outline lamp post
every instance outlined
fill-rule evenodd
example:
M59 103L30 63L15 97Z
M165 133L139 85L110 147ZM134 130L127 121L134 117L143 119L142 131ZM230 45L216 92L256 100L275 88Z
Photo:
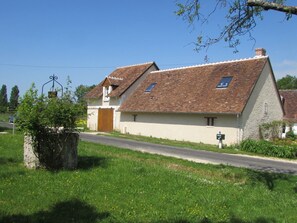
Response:
M50 83L51 81L52 83L52 88L51 86L49 93L48 91L48 96L49 98L53 98L57 97L58 92L57 91L56 89L55 91L55 84L56 82L59 86L60 84L62 96L63 96L63 87L57 80L58 78L59 77L54 74L49 77L50 81L49 81L44 84L43 83L42 90L42 96L43 94L44 86Z

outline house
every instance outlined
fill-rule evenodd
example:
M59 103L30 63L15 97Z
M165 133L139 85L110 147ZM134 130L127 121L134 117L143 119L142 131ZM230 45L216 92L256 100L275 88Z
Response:
M284 120L288 121L292 126L287 126L284 133L285 133L291 130L291 127L295 135L297 135L297 90L279 90L282 100L285 114L284 116Z
M238 143L244 139L250 138L259 139L259 124L282 119L284 114L270 61L264 49L256 49L256 56L252 58L186 67L173 69L152 71L126 100L122 102L119 108L119 130L123 133L127 133L146 136L150 136L175 140L181 140L211 144L217 144L216 134L220 133L225 134L224 143L231 144Z
M90 130L101 131L111 131L114 129L119 129L120 113L117 111L119 107L125 100L135 89L151 71L159 70L157 66L153 61L149 63L141 64L123 67L119 67L108 76L85 96L88 104L88 112L87 126Z

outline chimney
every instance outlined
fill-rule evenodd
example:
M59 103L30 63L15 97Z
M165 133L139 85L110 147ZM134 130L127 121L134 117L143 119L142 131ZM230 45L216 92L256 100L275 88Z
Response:
M255 57L259 57L266 56L266 50L263 48L256 48L255 51Z

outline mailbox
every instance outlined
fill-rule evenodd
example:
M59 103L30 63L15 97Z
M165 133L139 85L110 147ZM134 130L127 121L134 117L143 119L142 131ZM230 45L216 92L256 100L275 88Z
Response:
M218 133L216 136L217 140L225 140L225 134Z

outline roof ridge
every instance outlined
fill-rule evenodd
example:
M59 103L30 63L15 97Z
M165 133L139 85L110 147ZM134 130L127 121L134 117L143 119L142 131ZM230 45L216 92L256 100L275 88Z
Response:
M255 60L264 58L268 58L268 56L259 56L255 57L247 58L231 60L217 62L201 64L189 66L180 67L176 68L163 69L163 70L152 71L151 73L156 73L168 71L180 70L184 69L193 68L199 67L210 66L221 64L237 62L252 60Z
M111 76L107 76L107 78L115 80L123 80L123 78L115 77Z
M153 61L149 62L148 62L137 64L129 65L118 67L117 68L117 69L122 68L132 67L135 66L139 66L143 65L152 64L155 62Z

